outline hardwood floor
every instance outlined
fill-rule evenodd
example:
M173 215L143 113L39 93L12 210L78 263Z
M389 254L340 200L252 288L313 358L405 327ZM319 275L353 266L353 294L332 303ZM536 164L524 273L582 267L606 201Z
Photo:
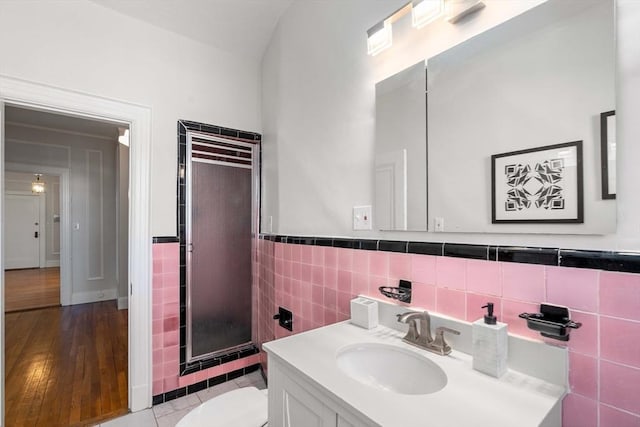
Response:
M97 303L33 310L5 314L5 425L13 427L60 426L80 426L91 425L126 413L128 406L127 366L128 362L127 335L128 310L118 310L115 300Z
M10 312L38 308L56 306L60 306L60 270L58 266L51 268L41 268L17 270L5 270L5 312Z

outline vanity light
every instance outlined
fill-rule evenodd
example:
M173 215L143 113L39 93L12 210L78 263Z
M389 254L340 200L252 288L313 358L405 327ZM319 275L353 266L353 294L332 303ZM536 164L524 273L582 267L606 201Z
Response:
M368 38L367 44L368 48L368 54L374 56L392 45L392 29L390 20L386 19L367 30Z
M412 0L390 15L367 30L368 41L367 39L368 54L374 56L386 49L392 45L392 24L410 11L412 16L412 23L413 27L420 29L440 17L444 15L447 21L454 24L466 16L479 10L485 7L484 2L477 0Z
M42 174L35 174L37 180L32 182L32 193L36 194L40 194L45 192L45 182L40 180Z
M444 0L413 0L412 5L412 26L419 29L432 22L444 13Z
M374 56L392 45L392 24L410 11L412 6L412 2L409 2L388 16L383 20L367 30L368 40L368 54Z
M446 0L444 14L447 21L453 25L465 17L484 8L485 4L481 1L477 0Z

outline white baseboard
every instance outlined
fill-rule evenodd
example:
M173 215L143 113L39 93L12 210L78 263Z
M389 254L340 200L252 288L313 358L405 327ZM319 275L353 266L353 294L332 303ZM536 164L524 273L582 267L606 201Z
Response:
M60 267L60 260L48 260L45 262L45 266L46 268L55 267Z
M129 399L130 408L131 412L135 412L143 410L152 407L151 396L151 390L149 386L145 384L140 385L136 385L130 386L131 392Z
M128 297L119 297L117 302L118 308L118 310L128 309Z
M117 299L117 289L107 289L105 290L94 291L86 292L73 292L71 299L71 303L72 305L88 303L111 300Z

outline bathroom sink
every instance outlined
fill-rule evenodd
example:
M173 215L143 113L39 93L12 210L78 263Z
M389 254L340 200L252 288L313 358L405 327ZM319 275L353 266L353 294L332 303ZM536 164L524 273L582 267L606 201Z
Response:
M445 387L447 383L447 377L443 370L434 362L411 351L391 345L370 343L350 345L339 349L336 356L337 366L348 376L366 385L379 389L402 394L417 395L434 393Z

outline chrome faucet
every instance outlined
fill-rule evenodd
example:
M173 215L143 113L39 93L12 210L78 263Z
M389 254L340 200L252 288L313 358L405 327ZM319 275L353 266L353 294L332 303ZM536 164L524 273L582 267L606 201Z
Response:
M427 348L425 346L434 341L431 334L430 316L428 312L424 311L425 312L408 312L397 315L399 323L409 323L409 331L403 339L405 342ZM417 328L417 320L420 321L419 331Z
M422 312L407 312L397 315L398 322L409 324L409 330L403 340L408 343L441 355L447 355L451 353L452 349L448 343L444 340L444 332L460 335L460 331L445 327L440 327L436 328L436 335L435 340L431 334L431 320L428 311ZM420 323L419 331L418 332L417 324L418 319Z

